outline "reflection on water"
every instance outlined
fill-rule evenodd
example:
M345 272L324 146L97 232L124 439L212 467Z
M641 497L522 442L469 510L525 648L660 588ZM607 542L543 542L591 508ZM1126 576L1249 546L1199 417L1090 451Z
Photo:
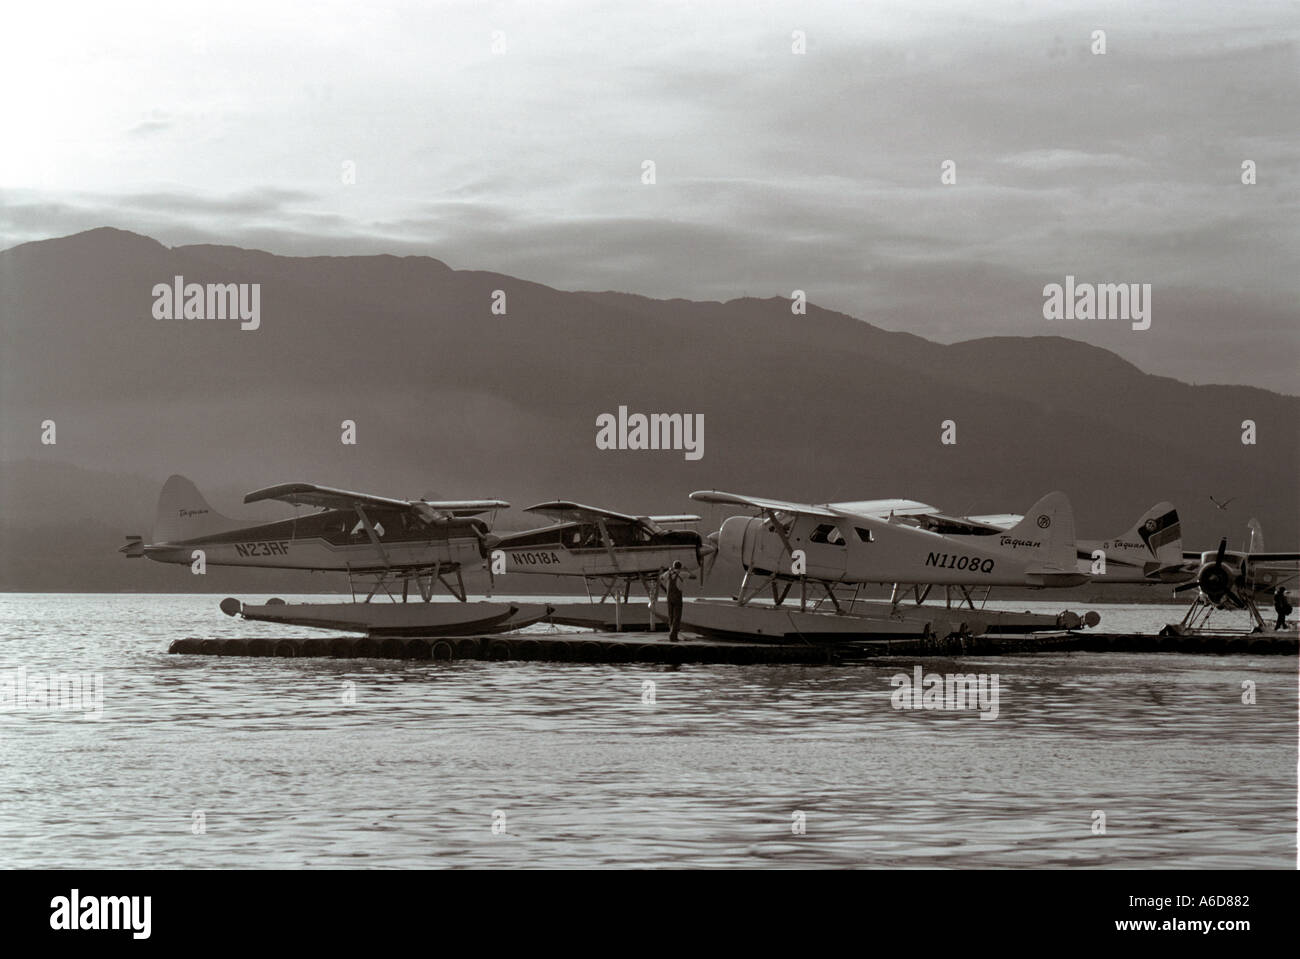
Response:
M912 670L910 659L850 667L686 666L248 659L170 656L167 643L183 636L304 635L303 629L237 622L216 612L217 596L9 595L0 598L0 674L88 671L104 677L104 716L0 707L0 757L8 789L0 813L0 866L130 867L389 866L947 866L1284 867L1296 866L1297 689L1295 657L1085 653L926 660L926 672L999 674L998 719L982 722L976 712L898 711L891 706L891 676ZM1099 607L1111 631L1179 617L1172 608ZM1255 705L1242 704L1245 682L1254 683ZM1105 835L1093 834L1096 811L1105 813ZM807 832L791 831L801 810Z

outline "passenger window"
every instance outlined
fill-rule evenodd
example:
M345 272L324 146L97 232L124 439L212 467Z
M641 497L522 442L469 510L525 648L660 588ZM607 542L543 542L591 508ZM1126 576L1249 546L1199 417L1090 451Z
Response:
M861 542L869 543L874 541L871 531L856 527L855 526L854 531Z

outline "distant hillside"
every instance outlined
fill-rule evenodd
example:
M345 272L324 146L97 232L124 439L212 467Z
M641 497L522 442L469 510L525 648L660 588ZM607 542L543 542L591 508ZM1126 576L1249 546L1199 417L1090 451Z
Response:
M399 495L500 496L519 506L558 496L634 512L691 511L690 490L716 487L810 501L907 495L959 512L1021 511L1051 488L1071 495L1081 536L1102 537L1123 531L1150 504L1165 497L1179 505L1189 546L1240 536L1250 515L1262 520L1270 548L1297 546L1296 445L1300 399L1246 387L1199 387L1145 374L1113 353L1059 337L993 338L942 345L813 306L797 317L786 300L663 301L617 293L565 292L498 274L455 270L430 257L291 257L218 246L167 247L133 233L103 229L0 252L0 316L6 348L0 362L0 589L167 588L185 571L123 561L114 553L124 533L148 533L158 486L172 471L187 474L237 516L241 492L277 481L305 480ZM596 417L624 405L633 411L704 413L704 457L695 462L674 451L603 451L595 448ZM155 320L152 289L178 275L192 283L261 283L261 328L242 332L237 320ZM957 445L940 445L941 422L957 422ZM343 420L357 423L357 446L339 443ZM1244 419L1256 421L1258 445L1240 443ZM40 423L57 423L57 444L42 445ZM495 290L506 293L507 315L491 313ZM1210 495L1236 498L1226 513L1209 503ZM723 512L703 511L714 529Z

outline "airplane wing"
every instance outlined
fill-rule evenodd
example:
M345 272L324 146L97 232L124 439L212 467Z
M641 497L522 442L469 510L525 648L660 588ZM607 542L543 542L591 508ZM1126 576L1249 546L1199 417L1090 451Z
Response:
M991 514L993 515L972 516L964 517L969 521L994 531L1004 531L1017 525L1025 518L1020 514Z
M1023 517L1016 517L1014 522L1005 522L1010 517L956 517L936 512L900 513L910 524L944 534L967 535L989 534L1003 532L1015 525Z
M1246 560L1250 565L1267 564L1286 564L1300 562L1300 553L1249 553Z
M608 510L567 501L551 501L524 508L528 512L535 512L564 522L591 521L602 519L610 519L633 523L637 523L637 517Z
M876 500L831 503L829 507L834 510L840 510L855 515L887 519L890 515L899 516L913 516L933 513L935 508L926 504L907 499L882 499Z
M620 521L637 524L648 522L653 525L683 525L700 521L700 516L683 514L644 516L640 517L567 501L550 501L525 508L526 512L534 512L554 518L563 522L588 522L603 519Z
M1284 564L1300 562L1300 552L1285 553L1279 552L1256 552L1244 554L1246 563L1250 565L1280 563ZM1199 563L1206 552L1214 553L1214 549L1203 551L1183 551L1183 559L1194 565ZM1235 552L1231 550L1227 552Z
M454 516L471 516L497 509L508 508L509 504L499 500L426 501L397 499L303 483L289 483L269 487L248 493L244 498L245 504L274 499L294 505L303 505L331 509L352 509L358 506L394 510L412 511L422 516L438 514Z
M766 511L777 511L818 516L833 519L841 515L828 507L794 503L758 497L754 497L717 491L698 491L690 493L690 498L701 502L737 506Z

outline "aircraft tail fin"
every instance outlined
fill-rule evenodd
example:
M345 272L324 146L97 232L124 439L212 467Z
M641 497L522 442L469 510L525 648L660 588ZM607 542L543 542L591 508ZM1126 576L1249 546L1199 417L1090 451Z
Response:
M1117 539L1126 542L1143 542L1150 554L1147 562L1153 565L1153 570L1179 566L1182 562L1182 544L1180 519L1172 503L1161 501L1146 511L1131 529Z
M1248 520L1247 526L1249 534L1245 548L1245 552L1265 552L1264 542L1262 526L1258 520L1253 517Z
M1043 497L1028 510L1021 521L1000 537L1001 541L1036 543L1031 554L1037 561L1029 572L1045 577L1044 585L1058 585L1051 580L1062 578L1059 585L1071 585L1064 580L1077 581L1075 527L1072 507L1067 495L1055 490Z
M182 542L195 538L237 529L248 524L227 517L215 511L191 481L181 475L171 475L164 485L159 498L154 527L154 543Z

